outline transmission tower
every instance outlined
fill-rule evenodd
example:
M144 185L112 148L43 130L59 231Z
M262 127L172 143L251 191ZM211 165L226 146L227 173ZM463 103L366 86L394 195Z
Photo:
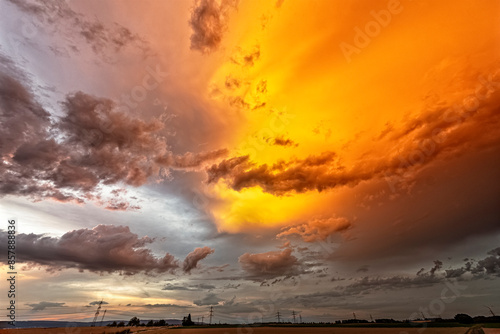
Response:
M371 323L372 322L374 322L372 315L370 314Z
M213 312L213 308L211 305L210 309L210 313L209 314L210 320L209 324L211 325L212 324Z
M302 322L302 318L300 313L299 315L299 320L301 324Z
M201 317L202 321L201 323L203 326L204 322L204 316Z
M280 318L281 316L279 310L276 315L278 323L280 323Z
M357 320L356 317L355 313L353 311L354 320Z
M98 307L95 314L91 327L95 327L95 324L97 320L99 314L103 301L104 300L101 300L98 305Z
M489 311L492 315L494 318L496 316L492 310L491 307L489 307L485 305L485 307L489 309Z
M100 326L104 325L103 324L103 320L107 310L105 309L101 319Z
M296 314L294 310L292 312L293 320L294 325L296 321Z

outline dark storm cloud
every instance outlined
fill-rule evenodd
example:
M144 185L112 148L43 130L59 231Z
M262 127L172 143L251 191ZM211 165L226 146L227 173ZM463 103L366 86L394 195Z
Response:
M22 261L31 265L37 265L46 266L48 270L57 270L65 268L75 268L81 271L87 270L91 272L106 273L119 272L129 275L141 272L150 273L160 273L171 272L179 266L177 260L171 255L167 253L161 258L155 256L146 246L154 241L148 237L140 238L129 230L129 226L99 225L91 229L84 229L74 230L66 233L59 238L33 234L17 234L17 239L19 257ZM7 232L0 232L0 240L7 245Z
M220 2L213 0L197 0L194 7L191 12L191 17L189 23L193 31L190 39L191 41L191 49L199 51L203 53L210 53L218 48L222 40L224 34L227 28L227 18L229 10L237 8L237 0L221 0Z
M474 152L500 146L500 132L496 131L500 126L500 70L491 67L491 72L481 76L472 84L456 94L462 98L457 102L440 103L421 110L418 116L407 118L397 130L385 131L381 137L387 141L386 146L397 148L382 155L364 157L364 162L347 167L342 164L339 156L331 151L285 162L279 162L273 165L252 163L249 158L244 156L227 159L207 169L209 184L224 178L231 188L238 191L250 187L259 187L270 194L281 195L311 191L322 191L344 186L354 186L363 181L399 178L409 172L415 173L435 162L458 157L467 152Z
M442 282L443 278L432 275L420 275L414 277L402 276L380 277L365 277L347 286L343 289L343 293L349 295L362 294L360 293L372 292L379 290L405 289L430 286Z
M486 275L495 275L500 277L500 247L497 248L492 250L487 253L491 256L489 256L479 261L475 269L475 272L480 272L484 271Z
M290 139L282 136L279 136L271 140L271 143L274 145L287 147L288 146L297 146L299 145Z
M149 308L175 308L182 309L189 308L186 306L179 305L173 304L147 304L143 305L137 305L137 306ZM129 305L132 306L134 305Z
M192 269L193 269L197 268L199 261L200 261L205 258L209 255L214 253L215 250L206 246L201 248L197 248L192 252L187 255L183 263L183 271L187 273L190 273Z
M207 183L217 182L219 179L224 177L232 172L240 166L247 163L249 159L249 156L239 156L241 157L236 157L228 159L224 159L223 161L218 164L213 165L207 169L208 177Z
M54 33L67 37L59 40L71 40L74 44L50 46L50 49L57 55L66 55L78 53L79 48L86 43L96 55L100 56L105 61L112 61L114 54L127 47L139 49L144 54L149 51L149 45L145 40L125 27L116 23L111 26L103 24L99 20L89 18L73 10L68 2L61 0L37 0L30 2L15 0L8 0L20 10L32 17L27 29L34 31L41 29L50 33ZM79 38L83 43L78 43Z
M301 267L301 262L296 257L292 255L292 249L287 248L282 251L271 251L263 253L252 254L250 253L246 253L240 256L238 261L243 269L248 275L248 279L259 280L272 278L280 276L294 276L303 273L304 271Z
M103 185L126 184L134 186L142 185L160 174L162 168L192 170L199 168L207 161L214 160L226 154L224 149L207 152L175 154L170 151L161 131L165 124L157 118L146 122L119 111L113 101L79 92L67 96L61 104L65 115L54 121L50 120L49 113L42 108L30 88L30 82L16 69L9 59L1 56L0 77L0 110L2 138L0 144L0 151L3 162L0 166L0 195L13 195L30 197L35 200L50 198L61 201L77 201L94 200L111 210L136 209L114 193L114 198L108 201L101 199L99 186Z
M66 307L64 302L61 303L57 302L48 302L42 301L42 302L30 304L26 304L31 307L32 307L32 311L39 311L44 310L47 308L53 308L62 307Z
M500 277L500 246L488 252L486 257L477 261L473 260L465 259L465 265L459 268L454 268L446 270L446 278L463 278L464 274L470 273L473 278L482 278L492 276Z
M162 289L162 290L171 291L197 291L208 290L208 291L212 290L216 288L214 285L207 284L201 283L203 284L189 285L176 285L171 283L167 283Z

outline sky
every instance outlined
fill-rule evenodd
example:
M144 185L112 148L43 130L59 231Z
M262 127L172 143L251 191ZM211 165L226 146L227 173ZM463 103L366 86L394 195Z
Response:
M129 0L0 0L0 156L0 228L2 277L7 277L8 220L16 220L17 320L93 320L97 303L102 300L107 320L150 319L180 319L190 313L195 320L207 317L212 306L215 322L275 321L278 310L285 321L291 321L293 311L305 321L332 321L354 317L408 319L454 316L458 313L489 315L488 306L500 313L500 131L500 1L473 1L387 0L382 1L202 0L189 1ZM1 279L0 289L8 291L7 280Z

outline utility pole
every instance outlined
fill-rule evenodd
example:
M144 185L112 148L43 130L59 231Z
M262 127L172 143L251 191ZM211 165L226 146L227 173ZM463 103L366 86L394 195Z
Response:
M91 327L95 327L95 324L97 320L101 307L101 306L103 302L103 300L101 300L98 305L98 307L95 314Z
M103 324L103 320L107 310L104 310L103 317L102 315L100 326L104 325Z
M278 323L280 323L280 318L281 316L279 310L276 315L277 317Z
M211 325L212 324L213 312L213 306L210 307L210 312L209 314L210 320L209 324Z
M294 325L296 322L296 314L294 310L292 312L293 320Z

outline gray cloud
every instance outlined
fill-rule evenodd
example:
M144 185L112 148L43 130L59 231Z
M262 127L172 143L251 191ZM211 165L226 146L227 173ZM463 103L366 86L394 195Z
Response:
M500 247L499 247L487 252L488 256L484 258L477 261L465 259L465 265L459 268L454 268L446 270L446 278L461 278L464 274L469 273L473 275L473 278L482 278L492 276L500 277Z
M197 248L192 252L187 255L183 263L183 268L184 272L189 273L190 273L192 269L197 268L199 261L200 261L205 258L209 255L214 253L215 250L205 246L201 248Z
M67 96L62 103L64 115L55 121L50 121L50 114L42 108L29 88L31 84L21 72L15 68L10 60L0 55L3 62L0 68L0 108L2 122L0 126L3 135L0 144L0 152L4 163L0 165L0 196L7 195L25 196L37 200L44 198L50 198L60 201L75 201L80 203L91 200L112 210L122 210L137 208L130 205L115 192L112 198L103 198L99 189L101 185L120 185L124 183L133 186L139 186L158 176L163 168L172 169L193 170L202 166L207 161L220 158L227 153L224 149L207 152L195 153L174 154L170 151L165 138L160 134L165 125L158 119L147 122L129 116L119 111L113 101L79 92Z
M53 308L62 307L66 307L64 302L61 303L57 302L47 302L43 301L38 303L26 304L31 307L32 307L32 310L35 311L39 311L44 310L47 308Z
M45 266L50 270L57 270L65 268L75 268L81 271L87 270L93 272L106 273L119 272L129 275L141 272L152 273L160 273L171 272L178 267L178 261L168 253L162 258L155 257L145 246L153 242L152 238L146 237L140 238L129 230L129 226L99 225L91 229L82 229L70 231L58 238L34 234L17 234L17 240L19 257L23 262L38 265ZM0 239L3 243L7 244L7 232L0 232Z
M151 53L149 45L147 41L120 24L106 25L102 23L97 19L91 19L73 10L68 2L60 0L37 0L30 2L15 0L9 0L9 2L15 5L18 9L31 16L33 20L28 20L29 29L36 31L42 29L46 32L58 35L66 38L59 38L58 43L49 47L55 55L64 56L75 55L79 53L81 47L86 45L101 59L106 62L113 62L117 52L121 52L126 48L139 49L142 55L147 55ZM68 44L68 40L73 41L73 44Z
M216 294L212 293L208 293L206 296L199 300L197 300L193 301L194 304L198 306L218 305L220 302L225 301L217 296Z

